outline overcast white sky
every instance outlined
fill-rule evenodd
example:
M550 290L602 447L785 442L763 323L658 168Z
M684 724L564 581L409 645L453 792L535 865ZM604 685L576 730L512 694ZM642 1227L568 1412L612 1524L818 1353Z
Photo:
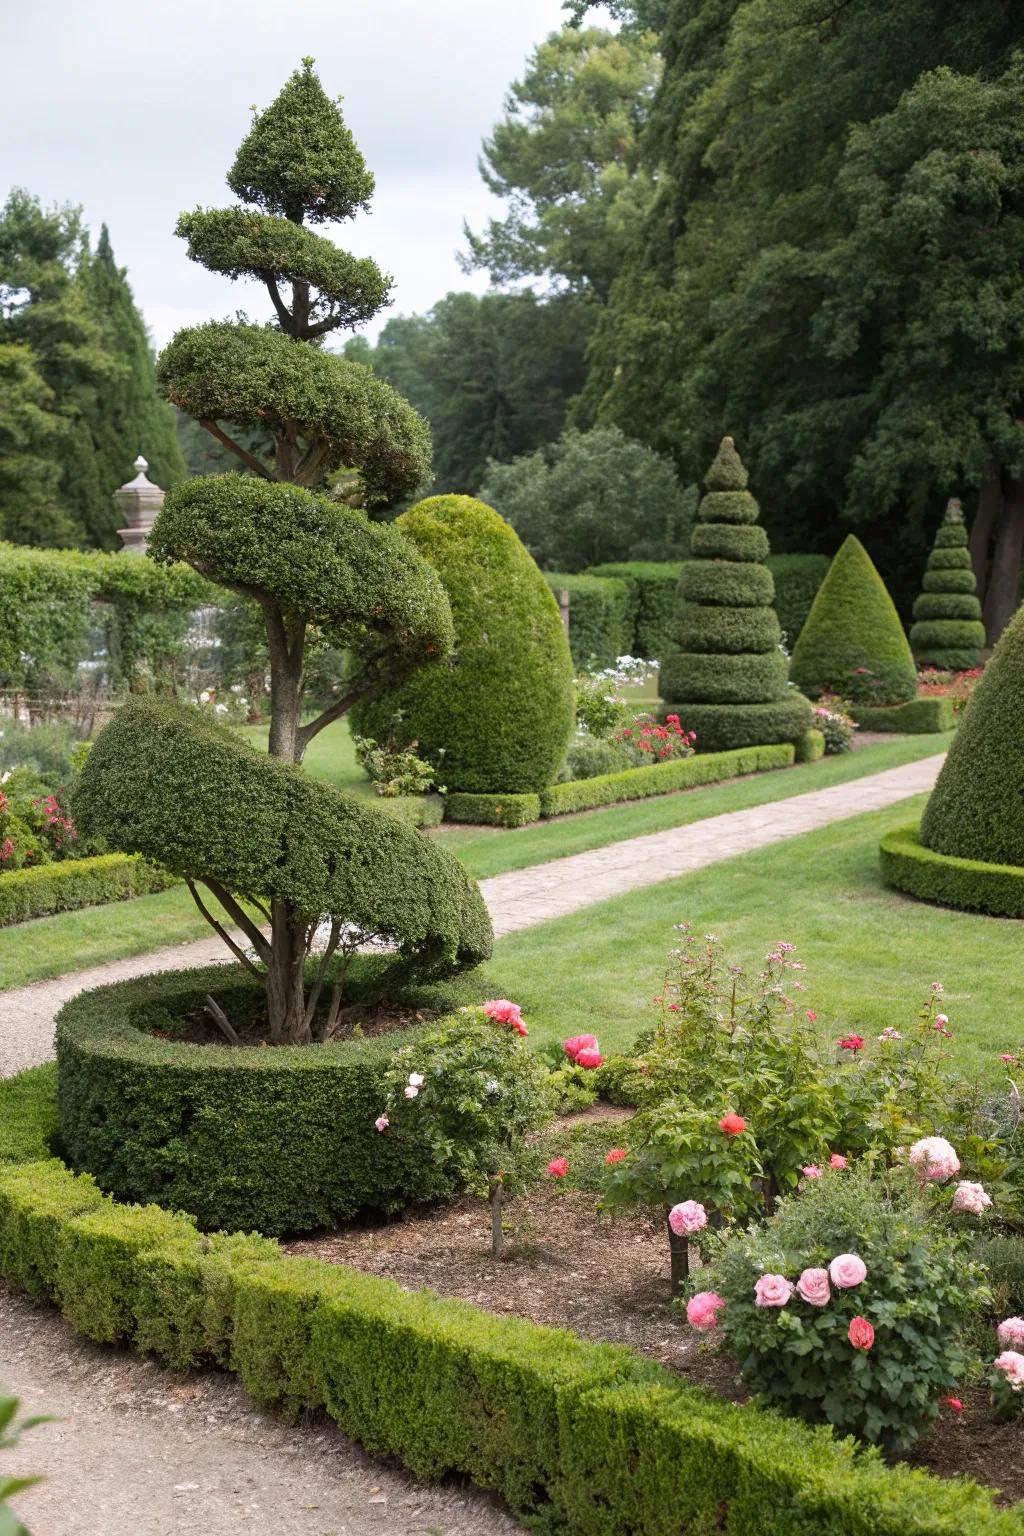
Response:
M323 231L356 254L371 255L397 280L391 313L421 311L453 288L486 288L485 275L463 276L456 263L464 216L477 228L498 205L488 195L476 169L481 139L501 114L503 98L533 46L565 20L558 0L156 0L1 0L5 61L0 107L0 196L22 184L47 202L81 203L94 238L104 220L158 347L180 326L246 309L262 319L270 308L263 290L222 279L189 262L172 230L179 210L234 201L223 180L250 122L249 105L267 106L303 55L312 54L327 93L345 95L344 114L378 182L371 215Z

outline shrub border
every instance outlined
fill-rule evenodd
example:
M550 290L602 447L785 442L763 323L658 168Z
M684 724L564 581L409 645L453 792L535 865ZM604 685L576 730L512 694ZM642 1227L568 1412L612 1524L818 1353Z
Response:
M179 883L175 876L135 855L112 853L21 868L0 874L0 928L33 919L152 894Z
M859 727L864 730L912 734L932 734L952 731L957 724L952 700L948 697L932 696L917 698L892 706L851 705L851 712Z
M797 749L791 742L747 747L688 757L549 786L537 795L447 795L445 812L446 820L509 827L524 826L537 821L688 789L728 779L793 766Z
M892 830L880 840L880 858L882 877L886 884L914 897L956 909L1009 918L1024 919L1024 868L986 863L941 854L920 843L920 823L916 822Z
M991 1492L967 1481L945 1482L906 1467L887 1468L875 1454L767 1410L722 1401L619 1345L601 1344L424 1292L403 1292L394 1282L317 1260L284 1257L275 1243L252 1234L202 1236L189 1219L154 1207L120 1206L46 1153L55 1118L55 1073L49 1065L0 1082L0 1274L11 1287L56 1303L76 1331L100 1342L129 1342L175 1369L210 1362L236 1371L255 1403L292 1412L324 1410L372 1455L392 1455L421 1479L460 1474L501 1495L515 1514L549 1536L657 1536L728 1528L754 1536L812 1527L817 1536L1022 1536L1024 1511L995 1509Z

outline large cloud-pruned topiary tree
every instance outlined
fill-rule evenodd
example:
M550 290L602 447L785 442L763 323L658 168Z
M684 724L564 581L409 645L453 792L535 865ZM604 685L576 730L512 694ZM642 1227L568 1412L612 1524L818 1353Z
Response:
M402 744L417 743L420 754L433 758L443 751L440 771L448 790L502 794L537 791L554 782L575 724L573 672L568 643L553 594L514 530L492 508L470 497L451 495L429 498L404 513L394 525L437 572L450 601L455 627L455 654L450 663L419 672L400 688L361 702L353 713L353 728L377 739L391 738Z
M775 582L764 562L770 549L765 531L758 523L759 505L747 488L747 472L731 438L725 437L706 477L707 493L700 503L691 540L691 560L682 567L672 634L677 648L661 661L660 686L663 699L682 716L684 726L696 732L698 749L713 751L802 739L813 721L809 701L789 686L787 658L781 648L781 629L773 606Z
M910 632L911 649L919 664L952 670L973 669L980 665L985 636L981 605L978 598L961 503L953 498L949 503L927 562L922 592L914 603L914 622Z
M972 694L921 820L921 842L934 852L952 857L1024 868L1024 608L1004 632L985 671Z
M195 213L180 221L192 255L214 270L259 275L268 286L281 330L231 322L179 332L161 359L160 373L170 397L203 420L254 472L193 479L170 492L152 533L149 554L160 562L182 561L257 606L265 625L271 677L270 763L193 708L167 703L129 703L100 735L80 779L75 811L85 830L162 862L186 879L198 906L240 962L265 980L271 1040L298 1044L331 1036L342 997L330 967L335 954L373 936L395 948L404 974L435 977L478 962L490 953L491 928L480 893L450 855L395 818L307 778L298 766L310 741L360 699L400 685L416 668L448 657L454 638L450 605L434 569L396 528L305 488L334 466L356 467L366 502L386 501L413 491L429 465L428 431L411 407L359 365L322 353L315 344L332 327L366 318L382 304L388 286L372 263L350 259L302 223L344 218L366 203L373 183L335 104L329 102L307 60L268 111L257 117L228 178L233 189L260 210ZM305 723L304 664L312 641L327 642L350 657L332 705ZM307 977L310 949L321 926L330 934L317 970ZM273 440L273 466L252 449L256 427ZM230 438L221 421L246 428L246 444ZM243 930L251 955L228 933L227 922ZM226 1035L233 1029L211 998L211 1011Z
M816 698L824 693L843 694L871 704L894 705L914 698L918 679L913 655L895 606L879 574L862 543L852 534L842 544L817 594L793 653L789 675L804 692Z

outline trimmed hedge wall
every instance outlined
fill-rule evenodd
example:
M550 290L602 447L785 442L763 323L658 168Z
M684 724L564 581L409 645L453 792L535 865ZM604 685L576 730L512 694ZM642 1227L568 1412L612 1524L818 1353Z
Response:
M165 870L136 856L116 853L23 868L0 874L0 927L62 912L151 894L177 883L177 878Z
M511 828L523 826L539 820L541 813L541 799L539 794L496 795L453 793L446 797L444 805L445 820L456 823L467 823Z
M424 1033L421 1026L380 1037L263 1051L180 1044L148 1033L200 1011L211 989L228 1015L256 1007L263 993L258 983L233 968L215 967L139 978L79 994L57 1016L61 1141L71 1163L95 1176L100 1186L127 1201L155 1201L192 1214L203 1228L258 1228L268 1234L328 1227L369 1208L391 1213L408 1205L412 1189L419 1199L444 1198L454 1193L451 1179L414 1140L380 1136L373 1127L384 1098L383 1078L397 1048Z
M541 794L541 811L544 818L695 787L729 778L790 766L794 760L794 749L791 742L704 754L598 776L591 779L552 785Z
M819 729L811 727L796 744L796 761L800 763L818 761L824 757L826 749L826 743L824 735Z
M617 579L625 583L630 595L628 639L624 649L616 654L627 654L646 659L654 659L660 656L668 644L677 586L681 567L679 562L662 563L639 561L593 567L588 574L596 577ZM574 619L571 599L570 642Z
M562 589L569 591L570 603L569 640L573 664L577 671L584 670L594 659L600 667L612 666L618 656L631 653L637 612L633 589L628 582L605 576L544 572L545 579L557 602Z
M919 698L894 706L851 705L851 712L861 730L915 734L928 734L952 731L956 725L956 716L952 701L949 697L935 696Z
M1022 1507L998 1511L988 1490L882 1462L876 1454L771 1412L725 1402L632 1352L423 1292L404 1292L394 1282L323 1262L283 1257L275 1244L252 1235L202 1237L189 1220L154 1207L121 1207L98 1195L91 1181L37 1155L52 1115L54 1072L46 1068L0 1084L0 1128L34 1102L40 1119L0 1154L0 1275L9 1284L55 1302L79 1331L101 1341L125 1340L177 1369L210 1362L236 1369L254 1401L293 1412L324 1410L372 1454L394 1456L421 1479L458 1474L500 1494L517 1517L547 1536L706 1536L712 1529L770 1536L1023 1536Z
M921 899L957 909L1010 918L1024 918L1024 867L991 864L940 854L920 843L920 824L915 823L888 832L880 842L881 873L886 884Z

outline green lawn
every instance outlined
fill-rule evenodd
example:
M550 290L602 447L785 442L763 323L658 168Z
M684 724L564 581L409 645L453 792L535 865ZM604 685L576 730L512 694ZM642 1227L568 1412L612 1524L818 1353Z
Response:
M999 1073L998 1052L1024 1048L1019 986L1024 923L953 912L913 901L882 886L878 871L878 841L883 832L920 814L924 796L711 867L500 940L489 970L504 994L523 1004L535 1043L592 1030L606 1049L624 1046L645 1022L650 999L658 990L665 955L675 942L674 923L691 920L697 932L713 932L726 942L732 959L754 967L779 940L793 942L806 966L804 999L830 1037L855 1029L869 1036L887 1026L910 1027L933 980L943 982L956 1062L969 1074L993 1077Z
M446 828L436 833L476 877L483 877L730 811L768 802L868 774L931 754L949 744L946 737L904 738L861 749L856 753L794 768L516 830ZM0 929L0 989L20 986L49 977L210 935L185 889L178 887L159 894ZM354 761L350 736L344 726L329 727L313 743L307 756L307 766L325 780L368 796L373 792ZM258 727L249 734L258 740Z

